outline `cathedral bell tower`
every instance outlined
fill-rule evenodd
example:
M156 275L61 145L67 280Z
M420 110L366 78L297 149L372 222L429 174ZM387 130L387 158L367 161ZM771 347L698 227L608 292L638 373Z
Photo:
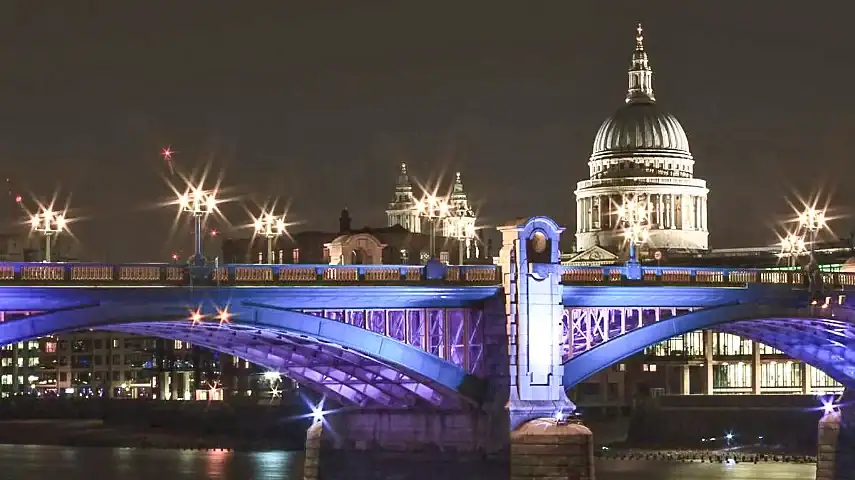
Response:
M416 202L413 192L413 188L407 172L407 167L405 163L402 163L396 184L394 201L389 203L386 211L387 217L387 226L392 226L399 225L414 233L421 233L421 221L419 216L415 209Z

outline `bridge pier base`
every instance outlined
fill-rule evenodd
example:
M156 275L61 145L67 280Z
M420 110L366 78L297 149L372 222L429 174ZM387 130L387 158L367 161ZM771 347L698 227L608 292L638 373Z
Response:
M397 478L412 480L433 480L437 478L462 478L480 480L508 478L508 415L490 415L483 412L456 411L404 410L378 411L369 410L334 413L309 428L307 435L304 480L359 480Z
M593 437L591 431L580 423L561 422L553 418L543 418L529 421L521 425L511 433L510 480L530 480L547 478L552 479L594 480L594 454Z
M855 480L855 391L847 389L842 398L840 410L824 415L819 423L818 438L818 447L816 480Z
M353 411L335 413L312 425L307 433L304 473L304 480L360 480L398 478L409 480L434 480L438 478L477 480L531 480L539 478L593 480L593 445L591 432L581 424L560 422L551 417L526 421L511 430L508 412L498 412L494 415L476 411L433 411L427 410Z

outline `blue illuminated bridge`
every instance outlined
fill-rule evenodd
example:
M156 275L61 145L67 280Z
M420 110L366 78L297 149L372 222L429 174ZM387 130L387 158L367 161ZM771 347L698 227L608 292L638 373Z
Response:
M509 385L539 385L538 374L524 375L524 370L562 377L563 387L571 387L594 373L659 341L694 330L710 328L739 335L767 344L818 368L850 388L855 386L855 320L846 291L855 289L855 274L824 273L824 295L811 303L801 273L758 269L643 267L639 278L630 281L627 267L570 267L534 262L531 254L505 257L507 266L480 265L439 267L372 265L226 265L200 274L183 266L164 264L2 263L0 269L0 345L64 331L87 329L116 331L181 340L234 355L281 373L344 404L365 407L456 408L484 401L483 392L494 379L511 377ZM558 297L531 293L534 284L550 275L557 278Z

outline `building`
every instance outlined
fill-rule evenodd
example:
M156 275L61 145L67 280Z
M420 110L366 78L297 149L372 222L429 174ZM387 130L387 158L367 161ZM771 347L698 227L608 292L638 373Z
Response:
M639 24L629 75L629 86L624 105L603 122L596 135L589 163L589 179L578 182L576 191L577 217L576 250L582 252L597 246L613 252L623 251L625 246L618 209L632 201L644 206L649 230L647 248L660 250L703 251L708 249L707 200L708 189L704 180L694 177L694 161L685 131L675 117L659 108L653 89L653 73L644 46L641 26Z
M576 252L562 256L562 264L598 266L620 264L626 260L618 208L634 200L645 207L650 235L641 259L646 264L799 268L807 256L793 258L778 247L708 249L707 188L704 181L694 177L694 162L685 133L676 118L657 107L652 84L653 71L650 66L639 25L629 76L629 86L625 105L603 123L596 136L589 164L589 179L578 182ZM769 346L730 334L711 331L697 331L669 339L593 376L570 391L570 397L582 408L615 412L631 408L638 399L666 395L691 394L711 395L734 394L813 394L842 392L843 386L822 372ZM815 255L823 270L854 268L855 243L849 238L817 245ZM649 254L658 251L657 259Z
M184 342L115 332L90 331L86 330L43 337L0 346L0 399L19 395L165 399L170 400L188 400L204 396L206 400L213 391L218 399L233 397L263 397L267 388L260 384L263 373L259 368L241 359ZM44 244L41 238L15 234L0 235L0 261L41 261L44 257ZM70 256L67 243L59 236L53 244L54 259L65 262ZM0 322L29 314L25 312L0 312Z
M399 224L388 227L374 227L353 228L350 212L345 208L339 216L339 228L338 232L310 231L295 232L291 235L278 237L273 244L273 258L269 261L265 258L267 249L266 238L224 238L222 244L222 260L226 263L322 264L373 264L414 265L423 264L430 256L430 234L411 232ZM464 259L466 263L488 263L489 246L481 249L481 239L478 233L471 239L461 239L443 236L438 231L435 238L438 258L443 262L456 264L462 256L470 255Z
M430 234L430 228L437 228L438 234L447 239L455 239L458 247L458 258L475 259L481 258L480 244L476 239L476 215L469 201L463 185L460 172L456 172L450 195L444 200L447 207L437 225L431 226L428 219L420 214L422 198L416 198L406 164L402 163L400 172L396 183L394 201L389 203L386 211L388 227L400 226L413 233L421 233Z

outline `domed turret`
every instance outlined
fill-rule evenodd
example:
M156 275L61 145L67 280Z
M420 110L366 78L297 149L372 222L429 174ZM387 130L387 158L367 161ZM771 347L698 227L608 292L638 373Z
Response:
M597 245L614 251L626 248L622 232L627 226L618 213L623 206L633 201L642 206L645 213L644 226L649 232L648 247L666 250L705 250L709 247L706 220L706 199L708 191L703 180L694 178L694 161L686 134L678 120L658 106L653 88L653 74L645 47L642 27L638 24L635 47L628 75L629 83L624 105L602 123L595 137L589 164L590 179L577 183L577 249L582 251Z

